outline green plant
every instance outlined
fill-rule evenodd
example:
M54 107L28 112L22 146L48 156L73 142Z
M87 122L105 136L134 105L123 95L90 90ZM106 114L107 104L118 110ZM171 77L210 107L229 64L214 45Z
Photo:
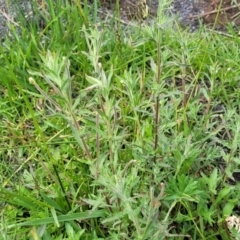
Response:
M43 18L45 25L41 27L35 19L28 25L22 17L20 36L16 27L11 27L12 37L5 40L0 49L1 102L0 149L0 201L1 217L0 232L4 239L183 239L228 239L238 234L238 221L228 217L238 214L239 187L237 182L239 159L239 113L238 48L239 38L228 38L211 33L204 27L197 32L191 34L176 25L164 13L168 3L164 1L160 6L157 24L122 27L118 18L108 22L98 21L96 0L92 17L88 5L82 5L77 1L68 2L58 1L46 1L45 9L41 12L37 4L33 5L36 12ZM117 29L112 27L117 22Z

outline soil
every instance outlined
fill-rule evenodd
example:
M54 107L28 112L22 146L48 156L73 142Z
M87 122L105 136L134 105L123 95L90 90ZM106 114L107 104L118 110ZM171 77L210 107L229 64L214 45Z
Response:
M196 3L197 8L203 9L201 13L195 16L189 16L189 17L202 19L203 23L209 26L216 28L223 29L226 27L230 24L235 27L240 26L240 0L213 0L209 1L205 0L199 0L197 4Z
M190 31L196 30L199 26L200 21L214 28L223 29L230 23L235 27L240 26L240 0L172 0L172 4L168 12L177 15L182 26L189 27ZM146 23L149 19L153 19L156 15L159 1L161 5L161 0L119 0L121 16L122 20L126 23L133 19L147 19ZM7 14L9 19L15 19L16 15L16 1L20 6L22 11L27 14L30 10L30 0L9 0L8 8L6 4L6 0L0 0L0 36L2 38L7 28L7 19L5 13ZM113 10L116 9L116 0L100 0L102 16L106 18L106 13L113 13ZM90 5L94 0L89 0Z
M179 20L182 25L190 28L191 32L192 31L196 30L199 26L200 21L208 26L213 27L219 29L224 29L228 24L232 24L234 26L240 26L240 0L173 0L169 12L170 12L179 16ZM142 6L141 2L145 2L148 7L149 11L148 18L152 18L156 16L158 7L158 2L162 3L161 0L120 0L120 7L122 19L127 20L125 19L140 18L141 16L141 8L139 11L139 6ZM107 6L113 9L115 5L114 4L109 4L109 0L102 0L103 6Z

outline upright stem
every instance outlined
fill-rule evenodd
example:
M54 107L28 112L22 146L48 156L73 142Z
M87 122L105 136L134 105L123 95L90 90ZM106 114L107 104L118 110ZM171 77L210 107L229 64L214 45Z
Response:
M158 136L159 118L159 97L158 92L156 97L155 112L155 132L154 149L154 153L155 151L154 158L154 163L156 163L156 152L158 144ZM160 36L158 36L157 49L157 75L156 82L158 86L160 84L161 70L161 57L160 40Z

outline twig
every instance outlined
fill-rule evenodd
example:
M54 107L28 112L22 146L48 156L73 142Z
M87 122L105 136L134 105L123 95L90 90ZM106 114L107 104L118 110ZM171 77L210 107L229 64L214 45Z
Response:
M19 26L19 24L18 24L11 19L11 18L7 13L0 9L0 13L10 22L16 26L20 27Z
M230 34L224 33L226 32L218 31L217 31L213 29L208 28L208 31L210 31L217 34L228 37L233 38L234 38L234 36Z
M240 7L240 4L237 4L232 6L219 9L218 9L204 13L199 14L195 15L193 15L186 18L188 19L192 19L204 17L209 15L217 13L223 11L227 11L235 8Z

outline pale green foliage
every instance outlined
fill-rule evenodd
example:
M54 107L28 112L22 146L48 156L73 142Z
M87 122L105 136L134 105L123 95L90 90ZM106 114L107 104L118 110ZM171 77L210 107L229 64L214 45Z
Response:
M35 23L23 25L21 37L14 31L12 40L6 40L0 48L0 74L1 78L0 173L0 234L3 239L38 239L95 240L104 239L115 240L136 239L140 240L179 239L225 239L239 235L239 218L235 216L239 200L239 185L237 181L239 169L239 78L239 65L238 37L228 38L208 32L205 28L191 34L173 24L172 19L163 14L163 9L159 10L158 23L148 26L137 24L130 29L120 28L116 22L100 26L91 25L89 9L76 2L72 5L60 0L55 2L48 0L49 14L43 16L46 26L42 29ZM168 2L164 1L160 7L165 8Z

